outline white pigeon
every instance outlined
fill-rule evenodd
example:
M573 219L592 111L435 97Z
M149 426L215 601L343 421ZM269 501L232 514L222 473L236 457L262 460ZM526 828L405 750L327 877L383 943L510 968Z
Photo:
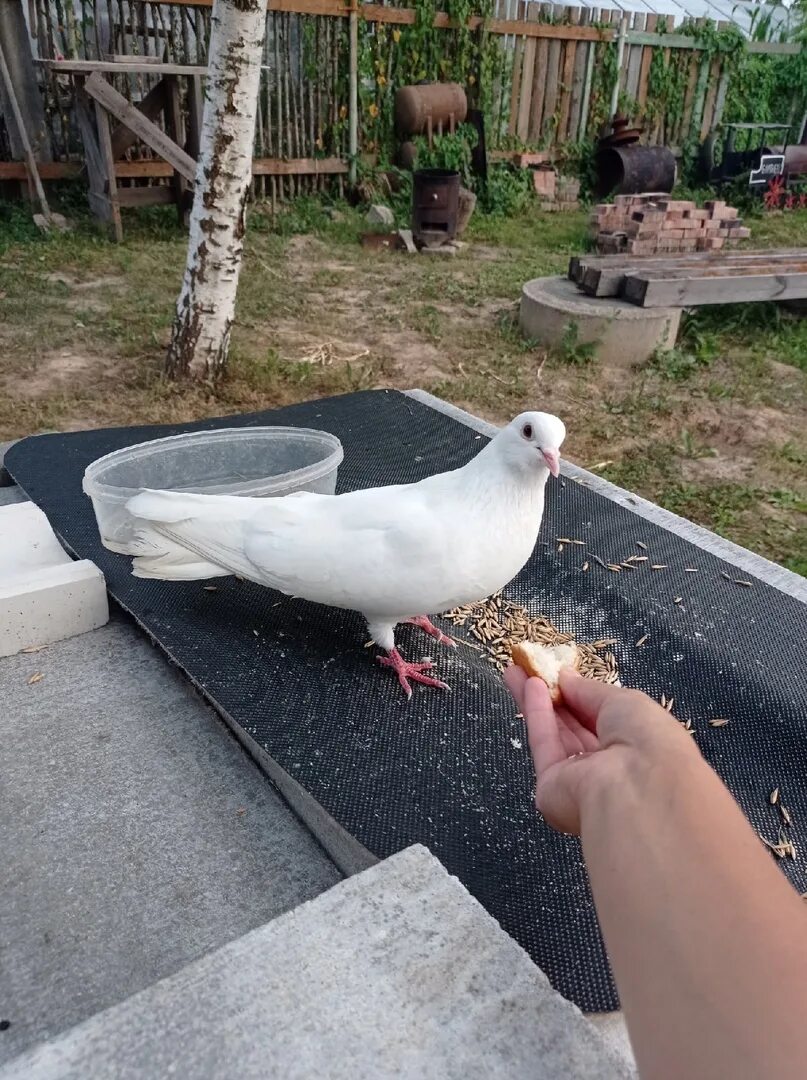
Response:
M194 580L234 574L304 600L363 613L374 642L388 654L378 661L394 670L407 696L411 696L410 680L446 689L446 684L426 674L432 663L407 663L395 646L394 629L399 622L412 623L444 645L456 644L431 623L427 615L475 602L504 587L521 570L533 552L542 519L547 478L559 475L559 451L566 434L563 421L547 413L527 412L516 417L465 466L414 483L354 491L335 496L301 492L269 499L145 490L130 500L126 509L140 521L133 572L136 577L169 580Z

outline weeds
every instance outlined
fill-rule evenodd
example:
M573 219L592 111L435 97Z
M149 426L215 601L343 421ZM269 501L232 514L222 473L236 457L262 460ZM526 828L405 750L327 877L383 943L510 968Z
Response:
M579 341L579 325L573 320L566 325L560 341L553 351L553 357L563 364L576 365L583 365L591 363L595 358L599 341L583 342Z

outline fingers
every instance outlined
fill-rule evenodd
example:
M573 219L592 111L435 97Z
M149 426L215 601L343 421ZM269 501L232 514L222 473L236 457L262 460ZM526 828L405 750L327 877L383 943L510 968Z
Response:
M524 687L527 680L527 676L523 669L515 665L511 665L504 671L504 681L514 699L520 711L523 712L523 701Z
M561 736L558 723L546 684L538 678L530 678L525 681L523 696L523 710L527 726L529 743L536 775L539 779L544 772L552 766L566 760L568 755Z
M596 733L597 728L596 724L599 711L608 701L621 692L620 688L594 680L584 678L570 668L563 668L560 672L559 682L564 703L579 722L591 732Z
M565 706L558 706L555 710L559 723L573 735L580 744L580 751L591 752L600 749L600 741L597 735L581 724L579 720Z

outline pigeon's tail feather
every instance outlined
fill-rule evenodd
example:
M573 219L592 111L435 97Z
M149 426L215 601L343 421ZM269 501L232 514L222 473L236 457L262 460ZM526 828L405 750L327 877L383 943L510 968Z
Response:
M255 569L244 554L242 529L244 522L255 513L255 500L238 497L208 496L166 491L145 491L127 502L127 508L141 523L134 540L133 574L138 577L165 580L197 580L234 574L254 578Z

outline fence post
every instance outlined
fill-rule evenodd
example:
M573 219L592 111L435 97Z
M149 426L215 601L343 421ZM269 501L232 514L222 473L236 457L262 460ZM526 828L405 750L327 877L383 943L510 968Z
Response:
M610 112L611 120L616 116L618 107L619 99L620 81L628 27L628 17L623 15L620 25L617 41L617 75L612 92Z
M348 122L349 182L351 186L355 185L357 177L358 127L358 30L356 0L352 1L349 13L349 115Z

